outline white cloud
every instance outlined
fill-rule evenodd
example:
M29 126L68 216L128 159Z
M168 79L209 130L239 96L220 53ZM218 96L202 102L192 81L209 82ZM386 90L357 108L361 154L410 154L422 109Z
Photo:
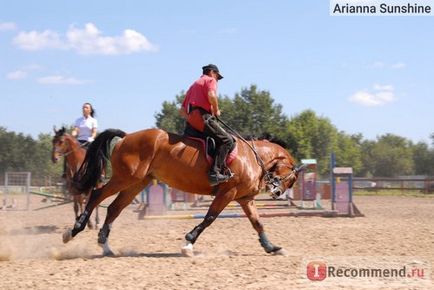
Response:
M14 71L12 71L6 74L6 78L10 80L19 80L26 79L29 75L30 73L34 71L40 70L43 68L39 65L35 64L29 64L31 65L27 65Z
M388 64L382 61L376 61L372 63L367 65L368 68L373 69L402 69L406 67L407 66L406 64L402 62L398 62L393 64Z
M379 91L393 91L394 89L392 85L386 85L374 84L373 87L374 90Z
M374 106L379 106L387 104L393 102L396 98L394 94L394 90L393 86L389 85L385 85L373 84L373 90L370 91L366 90L362 90L358 91L352 95L349 99L352 102L365 106L373 107Z
M14 44L20 48L26 50L61 49L73 50L81 54L93 54L112 55L127 54L143 52L151 52L158 51L158 47L150 42L145 36L135 30L129 29L124 30L121 36L103 36L101 31L92 23L87 23L82 29L71 26L65 34L61 35L56 32L48 30L41 32L34 31L28 32L21 32L18 36L14 38Z
M0 31L11 31L17 29L17 25L15 23L11 22L2 22L4 23L0 23Z
M391 66L392 69L401 69L406 67L406 64L401 62L397 63L396 63Z
M87 83L88 83L88 81L75 79L76 78L62 76L60 75L51 75L53 76L49 76L38 78L38 83L46 85L81 85Z
M28 75L27 71L19 70L15 70L17 71L9 72L6 76L6 78L10 80L18 80L25 79L27 76Z
M61 49L61 48L65 49L66 47L58 33L48 30L41 32L34 31L26 32L21 32L13 39L13 43L19 47L24 50L31 50L54 49Z

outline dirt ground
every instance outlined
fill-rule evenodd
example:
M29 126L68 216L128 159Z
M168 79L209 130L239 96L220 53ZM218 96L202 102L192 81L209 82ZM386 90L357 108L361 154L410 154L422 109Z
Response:
M280 217L262 219L270 240L287 251L287 256L273 256L265 253L258 242L257 236L247 219L219 219L201 235L195 245L196 257L182 257L179 251L185 236L200 220L138 220L134 205L128 206L114 224L110 237L110 244L115 253L115 257L102 257L97 242L98 231L86 229L67 244L63 244L61 236L65 229L73 225L73 213L71 204L35 211L0 211L0 289L300 289L357 289L361 288L380 289L433 289L431 267L434 261L434 199L428 198L394 197L355 197L356 204L367 217L357 218ZM331 261L342 265L348 262L353 266L372 265L380 266L391 265L423 268L425 278L396 280L381 278L327 278L322 281L311 281L306 278L306 263L318 260L325 261L330 265ZM32 196L32 209L43 206L42 197Z

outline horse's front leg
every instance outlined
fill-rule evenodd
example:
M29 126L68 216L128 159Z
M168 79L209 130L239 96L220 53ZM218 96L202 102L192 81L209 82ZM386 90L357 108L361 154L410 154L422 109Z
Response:
M221 212L234 198L236 194L236 189L231 189L230 191L217 193L209 208L204 220L185 236L186 241L186 245L182 247L182 253L187 256L193 256L193 245L196 241L199 236L207 227L211 225Z
M283 255L286 254L282 248L278 246L272 244L268 239L265 233L264 228L259 218L259 214L257 208L253 199L253 197L238 200L237 201L241 206L244 212L248 218L254 228L258 232L259 240L261 245L267 253L271 253Z
M98 229L100 224L99 211L99 207L101 206L97 205L96 207L95 214L95 229ZM102 181L100 184L99 182L96 187L97 189L102 187L103 185ZM102 180L104 179L105 175L104 173L101 177ZM105 171L104 172L105 174Z

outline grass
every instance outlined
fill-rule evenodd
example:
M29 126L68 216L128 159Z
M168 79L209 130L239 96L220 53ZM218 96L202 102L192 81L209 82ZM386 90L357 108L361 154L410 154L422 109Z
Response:
M433 192L429 193L425 193L417 190L406 191L398 190L389 190L386 189L382 190L375 191L369 190L357 190L352 193L356 196L396 196L411 197L430 198L434 198L434 194Z

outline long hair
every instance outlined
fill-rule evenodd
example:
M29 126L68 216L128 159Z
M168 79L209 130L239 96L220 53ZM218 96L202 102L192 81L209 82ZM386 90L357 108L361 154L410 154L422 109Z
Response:
M85 105L89 105L91 110L90 114L92 118L93 117L94 118L96 114L96 112L94 108L90 103L87 102L83 104L83 106Z
M84 160L78 171L74 174L73 181L73 187L82 192L86 192L95 187L110 157L108 152L109 150L108 146L113 138L118 137L125 138L126 133L120 130L116 129L108 129L98 135L96 139L91 143L87 152Z

